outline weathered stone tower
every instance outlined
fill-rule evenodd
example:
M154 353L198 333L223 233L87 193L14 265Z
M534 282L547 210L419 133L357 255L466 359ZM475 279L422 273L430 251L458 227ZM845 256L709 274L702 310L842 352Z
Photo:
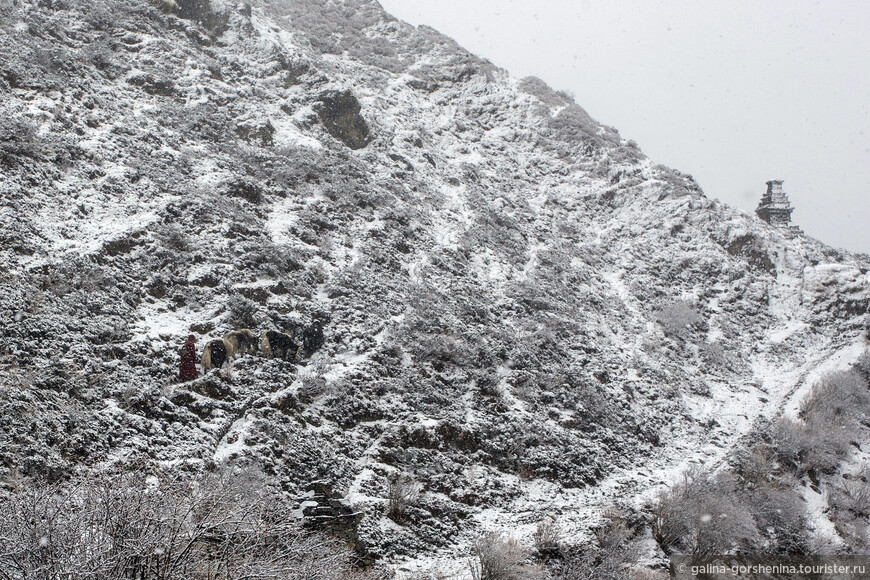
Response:
M788 226L791 220L791 214L793 210L786 193L782 191L783 180L772 180L767 182L767 191L763 196L756 210L756 214L763 220L772 225L784 227Z

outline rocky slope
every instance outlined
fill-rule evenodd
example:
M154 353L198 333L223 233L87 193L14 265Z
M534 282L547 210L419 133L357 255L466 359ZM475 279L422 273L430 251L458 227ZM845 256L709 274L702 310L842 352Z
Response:
M517 80L430 29L402 24L368 0L307 0L276 2L5 0L0 11L0 261L0 413L0 476L8 483L21 476L63 477L72 471L121 464L201 470L223 465L261 466L292 496L313 480L329 480L364 514L359 531L371 555L407 567L462 554L481 530L510 529L523 538L545 517L580 537L610 503L639 508L675 469L691 461L715 465L758 416L774 416L800 395L820 369L847 364L863 350L870 292L867 262L708 199L691 177L651 162L635 145L536 78ZM178 349L189 332L202 344L237 327L297 332L316 319L323 322L327 342L298 365L256 354L189 384L176 384ZM422 494L398 522L385 516L389 482L399 475L419 481Z

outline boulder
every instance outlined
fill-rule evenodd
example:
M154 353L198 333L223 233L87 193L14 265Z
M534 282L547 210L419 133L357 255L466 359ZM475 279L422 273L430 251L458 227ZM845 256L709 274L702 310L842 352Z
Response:
M315 105L315 109L328 133L352 149L357 150L366 147L371 139L368 125L360 114L361 106L356 97L349 91L326 91L320 95L319 102Z

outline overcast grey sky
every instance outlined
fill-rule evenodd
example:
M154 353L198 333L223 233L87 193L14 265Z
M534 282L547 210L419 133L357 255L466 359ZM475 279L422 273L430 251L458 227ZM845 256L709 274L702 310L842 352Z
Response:
M806 232L833 246L870 254L870 0L547 0L381 0L382 5L396 17L416 25L427 24L456 39L462 46L519 76L536 75L558 90L568 90L595 119L617 128L625 138L634 139L651 159L693 175L707 194L752 213L769 179L781 179L796 209L792 217Z

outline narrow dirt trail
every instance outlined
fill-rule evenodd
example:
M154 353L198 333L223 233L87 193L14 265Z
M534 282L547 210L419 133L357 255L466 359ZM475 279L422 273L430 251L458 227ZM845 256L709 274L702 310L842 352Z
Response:
M581 489L561 489L557 485L539 480L518 483L523 494L510 504L486 510L476 516L483 528L511 535L529 546L533 543L532 536L539 522L552 518L562 530L564 541L582 541L589 527L599 521L604 510L618 503L641 508L655 498L658 493L677 480L680 473L693 464L716 470L723 467L728 456L750 430L756 418L763 416L774 419L797 408L813 382L824 373L833 370L848 368L868 346L862 337L843 344L829 343L827 347L815 351L813 356L797 369L788 369L784 363L777 368L766 368L768 377L777 377L768 384L767 392L744 390L731 399L718 401L711 414L720 413L715 434L700 430L688 431L633 466L615 470L595 486ZM421 559L402 563L398 568L400 578L411 577L415 571L427 569L434 564L437 569L454 574L456 578L465 578L468 573L467 559L457 554L435 560ZM763 394L766 402L758 403L759 393ZM457 545L466 544L458 538Z

